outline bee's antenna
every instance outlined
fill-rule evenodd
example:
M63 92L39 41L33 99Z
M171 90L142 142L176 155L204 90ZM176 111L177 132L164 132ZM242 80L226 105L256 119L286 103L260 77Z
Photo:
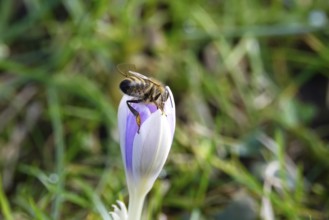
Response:
M117 69L122 75L126 76L129 74L126 74L130 71L136 71L136 66L133 64L126 63L122 63L117 65Z

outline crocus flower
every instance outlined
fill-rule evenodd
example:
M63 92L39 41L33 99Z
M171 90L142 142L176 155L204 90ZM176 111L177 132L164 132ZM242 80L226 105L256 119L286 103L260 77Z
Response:
M136 220L140 219L143 205L146 195L151 189L155 181L163 167L169 153L173 139L175 127L175 105L173 96L169 87L165 87L169 92L169 97L165 104L163 112L152 103L148 104L142 103L133 103L132 105L139 113L141 117L141 125L138 133L138 126L136 122L136 118L128 108L126 101L133 98L124 94L119 106L118 117L118 121L120 137L120 145L125 171L129 194L128 220Z

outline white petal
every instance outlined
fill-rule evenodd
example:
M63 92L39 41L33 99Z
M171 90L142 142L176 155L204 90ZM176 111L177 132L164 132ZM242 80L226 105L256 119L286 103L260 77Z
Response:
M136 183L141 182L138 180L142 179L147 180L147 183L144 182L143 185L147 184L146 188L151 187L158 176L168 156L172 141L172 135L170 127L166 116L162 114L163 113L159 110L155 112L145 121L141 127L140 134L136 136L134 141L133 158L133 172L135 179Z
M117 201L118 205L119 206L115 205L112 205L112 206L114 210L113 212L110 212L110 216L112 217L112 220L127 220L128 218L127 209L124 203L120 201Z
M128 216L127 209L124 203L118 200L117 202L120 207L122 215L125 216L127 216L127 214Z
M167 116L172 133L172 137L174 134L176 120L175 103L173 95L169 87L167 85L166 88L169 92L169 97L165 104L165 112Z
M120 220L120 217L114 212L110 212L110 217L111 215L112 220Z

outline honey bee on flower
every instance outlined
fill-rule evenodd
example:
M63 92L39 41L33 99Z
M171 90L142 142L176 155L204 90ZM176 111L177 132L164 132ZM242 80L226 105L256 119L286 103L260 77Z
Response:
M164 109L164 103L168 100L169 96L169 92L167 88L160 82L152 78L147 77L140 73L136 72L135 65L131 64L119 64L117 67L118 71L127 78L120 83L120 88L122 92L128 95L133 97L133 99L127 100L126 103L129 109L133 114L136 118L136 122L138 126L138 134L140 129L141 123L140 113L130 104L132 103L143 103L147 104L150 103L154 103L156 107L162 111L162 114L165 114Z

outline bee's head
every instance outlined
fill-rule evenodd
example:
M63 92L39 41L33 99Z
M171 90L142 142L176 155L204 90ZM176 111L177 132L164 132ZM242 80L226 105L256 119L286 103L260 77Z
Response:
M127 80L123 80L120 84L121 85L119 85L122 92L126 94L128 93L128 91L130 88L131 81L126 79Z

